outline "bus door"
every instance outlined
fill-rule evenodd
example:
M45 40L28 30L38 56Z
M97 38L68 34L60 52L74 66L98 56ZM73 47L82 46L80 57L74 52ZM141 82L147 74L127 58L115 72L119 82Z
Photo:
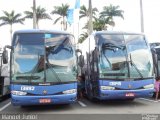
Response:
M89 66L90 70L89 70L91 74L90 74L89 78L90 76L89 82L88 80L89 85L88 83L89 86L88 86L90 90L89 91L93 97L96 97L98 94L99 93L98 90L99 86L98 88L99 84L98 79L98 62L97 49L93 50L95 51L92 51L89 57L90 57L89 60Z
M88 96L90 96L91 93L92 95L91 91L92 87L91 80L91 69L90 58L90 54L88 53L86 53L86 62L83 68L84 68L84 70L85 74L84 72L85 78L85 89Z

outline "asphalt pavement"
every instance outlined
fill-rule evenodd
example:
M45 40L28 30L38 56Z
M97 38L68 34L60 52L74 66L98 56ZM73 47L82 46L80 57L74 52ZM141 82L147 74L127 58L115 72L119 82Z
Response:
M92 102L87 99L84 99L80 100L73 104L67 105L48 105L28 106L27 107L13 106L11 103L10 98L9 98L2 101L0 103L0 115L1 113L0 119L6 120L11 119L23 119L28 120L32 119L41 120L51 120L49 119L56 120L64 120L62 119L69 120L73 120L71 119L78 120L83 120L81 119L88 120L152 120L152 119L156 120L160 120L160 99L159 101L155 101L155 100L151 98L149 99L143 98L139 98L132 101L116 100Z

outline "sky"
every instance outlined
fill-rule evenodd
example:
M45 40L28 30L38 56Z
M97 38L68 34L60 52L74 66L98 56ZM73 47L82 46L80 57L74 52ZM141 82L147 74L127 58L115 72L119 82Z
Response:
M114 18L116 25L114 28L109 28L109 30L131 32L141 32L140 21L140 7L139 2L141 0L92 0L92 5L93 7L97 7L99 11L102 11L104 6L107 6L111 4L115 5L115 6L119 5L121 10L124 10L124 20L120 18ZM147 37L149 42L153 42L158 41L160 42L160 29L159 31L160 25L160 0L143 0L144 28L144 33L145 33ZM32 4L32 0L0 0L0 16L4 15L2 11L5 11L10 12L14 9L16 13L20 13L24 16L23 12L26 11L30 11L31 9ZM75 0L36 0L37 6L41 5L40 6L46 9L49 14L53 9L53 6L61 6L62 3L66 3L73 7ZM10 25L0 26L0 46L9 45L10 45L11 41L10 34ZM39 24L40 25L40 29L44 29L55 30L55 29L60 30L61 28L59 24L55 25L53 24L56 17L56 16L51 15L51 16L53 20L41 20ZM13 27L13 32L17 30L24 29L32 29L33 24L31 19L26 19L24 23L24 25L18 24L14 24ZM86 19L83 19L79 21L79 27L78 34L79 34L83 33L81 29L86 21ZM88 7L88 0L81 0L81 5L86 5L84 6ZM73 28L69 29L69 32L73 32Z

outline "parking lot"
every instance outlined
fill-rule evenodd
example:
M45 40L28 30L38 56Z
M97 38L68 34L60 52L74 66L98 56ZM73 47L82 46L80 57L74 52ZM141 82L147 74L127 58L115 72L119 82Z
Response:
M119 118L125 120L131 119L132 120L137 120L143 116L147 114L148 115L158 115L160 112L160 100L156 101L151 98L150 99L142 98L135 99L134 101L126 101L120 100L108 101L104 101L92 102L87 99L83 99L73 104L69 105L51 105L31 106L23 107L17 106L13 106L11 103L10 98L8 98L0 103L0 111L1 115L37 115L35 119L53 119L51 118L55 117L58 119L64 119L68 118L68 119L72 118L79 119L84 118L88 116L88 119L93 119L97 117L98 119L98 115L104 116L105 117L100 117L100 119L108 118L112 120L113 119L117 119ZM160 116L157 117L156 120L160 120ZM6 119L4 118L6 117L2 116L1 117L0 119Z

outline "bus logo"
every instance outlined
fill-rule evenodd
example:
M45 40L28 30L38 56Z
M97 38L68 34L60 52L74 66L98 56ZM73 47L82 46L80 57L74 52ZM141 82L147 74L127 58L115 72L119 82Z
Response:
M44 89L43 94L47 94L47 91L45 90Z
M128 85L128 88L132 88L132 86L130 85Z

